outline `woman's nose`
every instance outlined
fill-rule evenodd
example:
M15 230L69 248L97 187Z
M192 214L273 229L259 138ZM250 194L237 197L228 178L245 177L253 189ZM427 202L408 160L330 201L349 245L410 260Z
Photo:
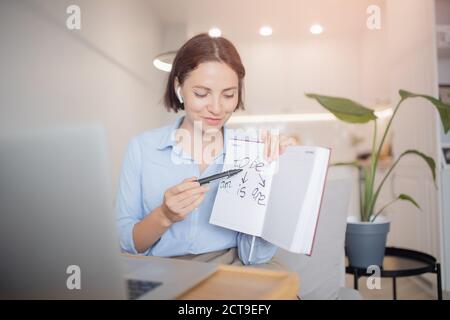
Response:
M214 98L210 105L209 104L208 109L211 113L216 114L220 114L222 109L222 105L220 97L216 97L218 98Z

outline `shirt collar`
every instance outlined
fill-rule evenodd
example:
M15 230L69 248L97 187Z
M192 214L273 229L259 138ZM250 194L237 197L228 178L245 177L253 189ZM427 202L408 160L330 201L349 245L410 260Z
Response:
M167 129L162 136L161 140L158 146L158 150L162 150L169 147L175 148L176 146L175 133L182 123L183 119L184 121L184 116L181 116L176 119L174 123L167 127ZM218 156L227 154L226 153L227 143L228 141L230 132L229 131L230 129L226 123L225 123L223 127L224 129L224 142L222 151Z
M158 146L158 150L162 150L168 147L172 147L176 146L175 135L176 130L180 127L181 124L184 119L184 115L176 119L174 123L167 127L167 129L162 136L161 140Z

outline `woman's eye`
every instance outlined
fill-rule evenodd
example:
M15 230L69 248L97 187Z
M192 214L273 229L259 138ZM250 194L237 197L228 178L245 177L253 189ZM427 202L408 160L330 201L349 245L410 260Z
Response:
M194 92L195 96L201 98L203 98L207 96L207 94L201 94Z
M234 97L234 94L230 94L232 95L225 95L224 94L225 98L230 99Z

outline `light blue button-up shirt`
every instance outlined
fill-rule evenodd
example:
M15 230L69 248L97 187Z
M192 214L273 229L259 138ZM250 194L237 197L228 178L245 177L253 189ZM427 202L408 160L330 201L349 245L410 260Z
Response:
M134 245L132 233L134 225L162 204L165 191L171 187L192 176L203 177L222 172L226 149L226 143L230 130L225 125L224 130L224 147L222 153L217 156L204 172L200 174L198 164L177 145L174 139L174 132L181 124L183 117L179 117L172 125L152 130L139 135L131 140L127 148L122 165L116 202L117 223L122 251L139 255ZM175 223L164 232L160 239L145 252L139 254L169 257L190 254L198 254L230 248L237 247L239 257L244 264L257 264L269 262L278 248L258 236L255 239L250 262L249 259L253 236L245 234L210 224L209 220L218 188L218 181L211 183L203 201L198 208L189 213L185 220Z

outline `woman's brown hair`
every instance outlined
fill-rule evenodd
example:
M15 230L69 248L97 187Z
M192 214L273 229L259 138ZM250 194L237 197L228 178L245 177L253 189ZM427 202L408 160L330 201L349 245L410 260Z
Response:
M176 95L174 87L175 79L177 78L181 86L189 73L197 68L199 64L210 61L214 61L226 63L229 67L235 71L238 77L238 101L236 109L244 109L243 102L243 79L245 75L245 69L242 63L238 52L233 44L228 40L222 37L210 37L206 32L193 37L184 44L179 50L173 62L172 68L170 73L168 79L164 96L164 104L169 111L173 109L176 113L179 109L184 110L184 106L179 101Z

